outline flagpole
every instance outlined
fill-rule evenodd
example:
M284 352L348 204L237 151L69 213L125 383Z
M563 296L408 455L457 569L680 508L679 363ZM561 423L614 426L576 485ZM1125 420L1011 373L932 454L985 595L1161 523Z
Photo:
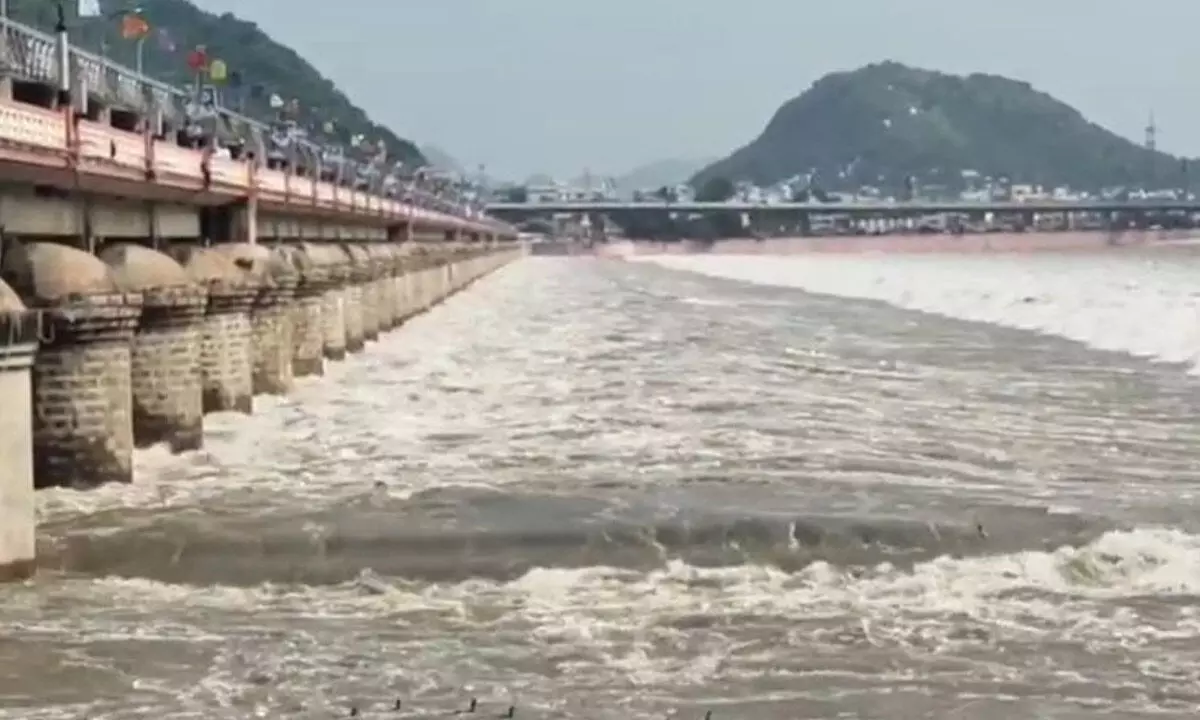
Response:
M138 75L140 76L144 75L144 52L145 36L138 38L136 45L136 61L135 68Z

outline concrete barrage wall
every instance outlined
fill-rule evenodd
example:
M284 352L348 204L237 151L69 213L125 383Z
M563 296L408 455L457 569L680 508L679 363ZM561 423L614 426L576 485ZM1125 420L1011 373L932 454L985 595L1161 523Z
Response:
M89 488L106 482L132 482L134 448L161 444L178 453L203 447L203 415L219 411L252 412L254 394L287 394L297 377L324 374L324 364L365 348L367 342L453 294L480 277L524 255L522 246L439 246L313 243L272 247L239 243L206 247L181 243L159 250L132 243L108 244L96 255L55 242L9 242L0 258L0 397L5 398L0 425L0 580L27 577L34 569L34 488L54 486Z

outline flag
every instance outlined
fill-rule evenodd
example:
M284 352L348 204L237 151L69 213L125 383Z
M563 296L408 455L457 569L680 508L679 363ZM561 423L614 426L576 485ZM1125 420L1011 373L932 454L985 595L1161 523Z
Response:
M130 13L123 16L121 24L121 32L124 39L130 40L143 39L150 31L150 27L147 21L137 14Z
M206 68L208 61L207 52L205 46L199 46L189 53L187 59L188 66L194 71L198 72Z
M221 82L227 79L227 65L223 60L217 59L211 62L208 69L210 79L215 82Z
M93 17L99 17L103 15L99 0L78 0L77 7L77 13L80 18Z

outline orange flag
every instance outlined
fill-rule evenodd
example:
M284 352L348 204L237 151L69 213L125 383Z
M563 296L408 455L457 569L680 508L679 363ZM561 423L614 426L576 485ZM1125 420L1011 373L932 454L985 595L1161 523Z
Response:
M136 39L140 39L149 34L150 28L148 23L145 19L138 15L130 13L122 17L121 31L123 38L131 40Z

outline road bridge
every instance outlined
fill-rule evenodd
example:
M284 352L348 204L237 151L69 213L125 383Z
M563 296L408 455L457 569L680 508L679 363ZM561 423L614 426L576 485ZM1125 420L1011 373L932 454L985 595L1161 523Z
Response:
M1021 201L966 202L958 201L862 202L827 203L802 202L768 204L739 202L628 202L494 203L486 206L489 214L513 223L564 216L588 218L591 227L615 224L631 236L662 239L674 236L804 236L837 233L881 233L920 229L939 231L974 231L1035 228L1043 218L1055 218L1054 229L1127 229L1159 226L1194 227L1200 214L1200 202L1193 200L1153 200Z
M966 202L960 201L923 201L874 203L858 202L839 203L795 202L769 204L741 202L625 202L616 201L539 203L489 203L486 209L490 215L512 219L521 219L555 214L672 213L690 214L723 213L816 214L860 216L915 216L939 214L974 214L1167 212L1200 212L1200 200L1154 200L1016 201Z

